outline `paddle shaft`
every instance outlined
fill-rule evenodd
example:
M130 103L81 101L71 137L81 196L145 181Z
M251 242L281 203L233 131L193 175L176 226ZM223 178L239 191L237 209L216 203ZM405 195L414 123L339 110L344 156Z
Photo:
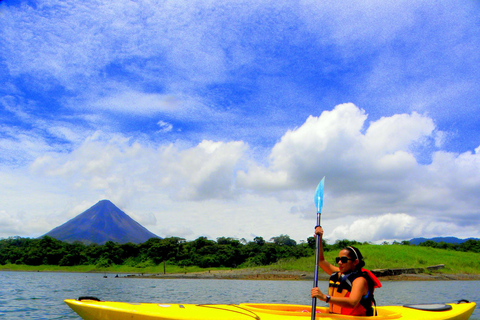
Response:
M315 262L315 268L314 279L313 288L318 287L318 276L319 256L320 240L320 236L316 235L316 241ZM316 312L316 301L317 303L316 297L312 298L312 314L310 319L315 320ZM321 218L321 213L317 211L317 226L320 226Z

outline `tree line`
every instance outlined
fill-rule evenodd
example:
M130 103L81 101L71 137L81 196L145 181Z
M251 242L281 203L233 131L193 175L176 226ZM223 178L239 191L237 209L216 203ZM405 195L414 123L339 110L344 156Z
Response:
M129 243L121 244L109 241L102 245L77 242L71 243L61 241L48 236L35 239L30 238L12 237L0 240L0 264L47 265L72 266L83 265L95 265L99 267L107 267L111 265L126 265L138 267L157 265L164 262L180 266L198 266L203 268L214 267L226 267L233 268L243 266L248 267L266 265L274 263L281 259L306 257L314 254L315 242L311 240L298 244L286 234L271 238L269 242L260 237L256 237L251 243L231 238L221 237L214 241L202 236L190 242L178 237L158 238L152 238L145 242L140 244Z
M68 243L46 236L38 239L15 237L0 240L0 264L45 265L74 266L83 265L94 265L98 267L108 267L112 265L126 265L134 267L143 267L157 265L164 262L180 266L198 266L202 268L219 267L226 267L230 268L268 265L283 259L288 259L313 256L315 249L315 237L309 237L306 242L297 243L287 235L281 235L266 241L261 237L257 237L249 242L232 238L221 237L214 241L202 236L190 242L178 237L158 238L152 238L145 242L140 244L129 243L121 244L110 241L102 245L94 244L84 244L80 242ZM419 245L451 250L480 252L480 240L469 240L460 244L437 243L432 241L427 241ZM362 244L356 241L340 240L331 245L323 241L324 251L338 250L347 246ZM409 241L393 242L392 245L410 245Z

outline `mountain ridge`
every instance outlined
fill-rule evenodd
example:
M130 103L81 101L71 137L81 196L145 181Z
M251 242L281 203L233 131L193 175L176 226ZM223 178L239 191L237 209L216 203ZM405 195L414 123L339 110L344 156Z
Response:
M79 241L85 243L93 243L102 244L111 241L123 244L128 242L137 243L142 243L151 238L161 238L148 230L125 213L108 200L101 200L93 206L61 225L53 229L44 235L63 241L70 242Z

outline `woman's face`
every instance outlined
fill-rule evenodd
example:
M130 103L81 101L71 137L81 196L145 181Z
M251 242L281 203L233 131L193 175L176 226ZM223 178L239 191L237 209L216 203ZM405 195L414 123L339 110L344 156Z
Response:
M340 272L344 274L353 271L358 263L358 260L354 259L352 259L349 255L349 251L345 249L344 249L339 252L337 260L338 260L338 266L340 270Z

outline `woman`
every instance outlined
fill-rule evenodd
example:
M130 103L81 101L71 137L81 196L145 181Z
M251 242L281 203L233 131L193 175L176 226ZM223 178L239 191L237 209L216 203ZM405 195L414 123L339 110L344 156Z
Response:
M327 302L329 305L331 313L335 313L348 315L365 316L373 315L373 307L374 301L373 294L374 288L381 287L379 280L368 270L362 269L365 264L363 257L358 249L350 246L341 250L336 259L338 267L331 264L324 259L322 240L323 236L323 229L318 225L315 230L315 235L320 237L318 257L319 259L319 265L330 277L328 294L322 293L318 287L311 289L311 297Z

